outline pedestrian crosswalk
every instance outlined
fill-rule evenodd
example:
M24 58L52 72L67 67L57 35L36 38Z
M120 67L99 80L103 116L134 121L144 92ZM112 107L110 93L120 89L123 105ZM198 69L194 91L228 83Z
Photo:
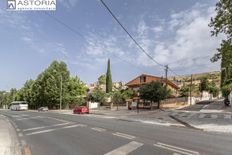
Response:
M165 151L165 154L176 155L199 155L199 152L184 148L168 144L159 142L153 144L153 149L158 150L164 150L158 153L160 154L163 154ZM136 154L138 153L135 153L138 149L143 147L145 144L140 142L134 141L130 141L132 142L127 143L124 145L118 147L109 152L104 154L105 155L123 155L134 154L132 153L133 151L135 155ZM154 154L155 153L151 153L150 151L150 154Z
M173 112L169 115L176 117L187 118L191 118L206 119L228 119L226 120L232 119L232 114L227 114L217 113L219 114L215 113L204 113L188 112Z

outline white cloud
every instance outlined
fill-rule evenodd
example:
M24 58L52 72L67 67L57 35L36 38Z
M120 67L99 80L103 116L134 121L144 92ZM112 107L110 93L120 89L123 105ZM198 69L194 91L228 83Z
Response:
M181 69L184 73L187 69L187 71L191 71L198 72L210 70L216 70L220 67L218 63L212 64L209 59L215 53L217 48L218 48L223 37L219 36L218 38L212 37L210 32L211 28L208 26L211 17L215 15L214 7L208 7L204 5L196 4L192 9L179 12L172 13L170 16L171 20L164 25L166 25L165 30L167 31L162 31L164 28L161 26L156 27L148 26L143 22L139 24L139 28L137 31L138 36L137 40L148 53L153 56L154 59L160 63L165 65L170 64L172 68L177 69ZM135 61L141 65L146 66L154 66L155 64L148 59L142 52L138 52L137 57ZM152 33L153 29L153 33L158 32L162 34L169 33L170 38L165 39L161 40L158 38L147 35ZM184 62L184 65L182 60L189 60Z
M111 35L110 35L106 37L97 36L96 34L91 33L86 37L87 45L86 43L85 53L89 56L107 57L109 55L113 53L116 53L122 55L123 53L119 46L115 43L117 43L117 38L115 36Z
M163 27L162 26L158 26L153 28L152 28L155 33L162 32L163 31Z

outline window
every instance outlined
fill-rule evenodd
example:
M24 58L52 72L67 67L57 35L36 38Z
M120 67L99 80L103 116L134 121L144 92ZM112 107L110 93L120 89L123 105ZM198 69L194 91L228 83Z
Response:
M145 83L146 81L146 76L141 76L140 79L140 83Z

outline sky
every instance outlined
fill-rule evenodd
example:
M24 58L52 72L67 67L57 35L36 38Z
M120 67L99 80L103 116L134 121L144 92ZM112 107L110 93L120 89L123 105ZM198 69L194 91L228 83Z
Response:
M111 71L113 81L120 81L127 82L139 75L143 73L159 76L164 76L164 67L159 66L147 57L133 42L107 11L99 0L57 0L56 11L6 11L6 0L0 0L0 69L1 73L0 80L0 90L8 90L11 88L21 88L27 79L35 79L42 71L46 69L53 60L64 61L67 65L72 76L77 76L83 81L88 84L95 82L100 75L106 73L107 59L110 58L111 62ZM163 65L169 65L173 72L168 73L169 76L180 75L185 75L219 70L221 62L211 63L210 59L216 51L219 46L223 36L211 37L210 31L213 29L208 26L211 17L215 16L215 8L216 0L128 0L104 0L121 22L141 46L158 62Z

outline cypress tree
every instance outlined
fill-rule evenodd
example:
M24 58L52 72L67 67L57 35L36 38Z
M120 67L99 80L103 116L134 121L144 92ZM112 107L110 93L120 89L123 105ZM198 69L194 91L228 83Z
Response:
M110 59L108 59L107 69L106 78L106 93L108 93L112 91L112 80L111 76L110 63Z

